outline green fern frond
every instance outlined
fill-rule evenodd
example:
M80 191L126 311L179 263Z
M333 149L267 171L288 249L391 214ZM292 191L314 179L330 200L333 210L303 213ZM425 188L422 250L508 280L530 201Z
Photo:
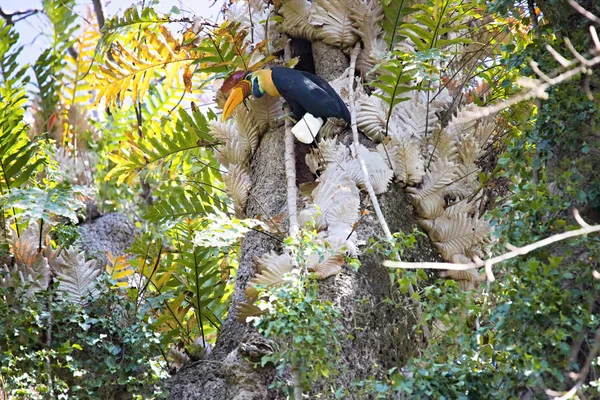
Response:
M386 39L389 45L389 51L393 50L396 43L400 40L400 36L398 34L398 30L408 15L409 15L416 10L410 6L412 0L381 0L384 12L384 18L382 21L382 26L386 34Z
M156 162L168 163L182 153L205 147L212 147L219 143L210 135L205 117L197 111L190 115L181 107L177 121L173 124L165 124L159 132L149 131L145 132L143 137L138 135L128 134L129 141L122 142L118 153L112 153L107 157L116 164L104 179L107 181L118 175L118 185L128 179L130 183L135 173Z
M193 219L206 216L208 214L216 212L222 204L216 204L215 199L208 196L204 193L200 191L199 192L178 188L171 188L165 192L165 197L161 200L155 201L144 218L152 223L156 223L167 224L179 221L185 218L189 218Z
M63 78L61 94L63 99L63 103L68 106L77 105L88 104L92 96L91 91L92 89L90 79L92 75L89 73L93 63L96 52L96 46L100 38L99 30L96 24L88 23L84 26L82 34L78 37L74 46L76 53L76 57L72 54L66 54L65 59L65 66L63 70Z
M112 43L127 31L134 27L142 30L150 27L156 24L162 24L171 22L170 16L169 14L159 15L152 7L148 7L138 10L134 5L125 10L122 17L116 16L106 20L102 30L103 35L100 43L101 47L105 48Z
M10 207L18 210L16 215L21 217L26 220L43 220L47 222L52 222L53 218L58 217L68 218L74 224L78 223L77 212L85 207L83 199L94 194L92 189L84 187L71 187L67 185L60 185L48 190L44 190L37 188L15 189L5 196L0 197L0 207Z
M10 193L11 189L18 188L30 179L39 166L44 163L44 159L39 155L37 142L30 141L26 134L27 127L24 121L25 107L27 101L25 87L30 79L25 75L27 67L20 68L16 60L23 47L17 47L18 35L13 31L11 26L7 26L4 20L0 20L0 195Z
M75 0L43 0L44 10L51 23L51 46L40 55L33 67L36 80L36 88L37 106L41 112L42 124L46 125L56 112L59 102L59 85L63 78L64 55L73 50L71 46L75 43L74 34L80 28L75 22L78 16L73 12L75 5Z
M457 14L462 18L472 14L472 8L463 5L463 2L455 0L434 0L431 5L427 3L414 5L415 12L411 13L410 17L411 21L403 23L397 30L396 34L401 37L409 38L419 51L427 51L435 48L442 49L447 46L458 44L466 44L472 42L458 33L462 30L468 30L469 26L460 23L461 19L457 18ZM453 33L455 37L449 38Z

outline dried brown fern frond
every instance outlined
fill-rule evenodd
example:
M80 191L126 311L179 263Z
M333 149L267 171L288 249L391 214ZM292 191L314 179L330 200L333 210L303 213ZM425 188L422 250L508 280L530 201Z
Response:
M447 160L446 158L441 158L432 163L429 171L425 174L422 186L419 188L408 187L407 190L411 195L415 203L432 194L438 193L440 192L454 181L456 176L456 164Z
M316 259L312 261L308 267L309 271L314 273L317 279L322 280L339 273L345 261L345 255L341 253L336 253L330 252L324 256L323 260L319 260L318 255Z
M366 147L359 145L360 157L363 159L368 171L369 180L376 194L386 193L387 187L393 176L393 172L388 165L386 160L378 153L369 151ZM359 188L366 189L364 176L358 159L353 159L346 162L342 167Z
M286 275L290 273L292 269L292 262L289 256L285 254L278 255L273 252L271 252L256 259L256 264L261 266L257 269L261 270L249 282L245 292L246 299L253 304L258 298L258 287L274 287L284 283Z
M490 229L489 224L485 221L465 214L461 214L453 218L441 217L435 220L433 228L429 231L429 235L437 249L444 259L448 260L452 255L462 253L464 254L467 250L488 240Z
M282 99L271 96L264 96L249 102L250 114L258 129L261 134L267 131L270 127L274 127L280 124L282 120L280 119L284 116Z
M396 181L404 183L406 185L415 185L421 182L425 174L424 167L424 162L421 156L419 146L416 140L408 139L401 140L393 138L387 143L378 144L377 149L380 155L386 160L391 163L396 179Z
M284 19L280 26L282 31L293 37L304 38L310 40L314 40L319 38L319 33L315 27L309 23L310 15L310 3L306 0L284 0L278 11L283 17Z
M433 93L418 91L412 91L402 96L412 97L408 100L400 103L395 106L392 113L388 130L388 135L400 138L423 138L428 136L434 129L438 121L437 112L445 108L451 99L445 89L434 99Z
M252 184L251 179L247 172L240 166L236 164L230 165L228 173L224 176L223 180L225 184L227 193L231 198L234 205L236 216L241 218L245 216L245 210L247 201L249 197L250 189Z
M329 213L335 213L337 218L339 218L339 208L341 204L348 204L344 208L347 210L353 209L358 210L360 205L360 196L359 191L354 182L341 168L332 163L326 169L319 179L320 183L313 191L312 195L316 213L318 207L319 213L315 216L317 228L326 226ZM345 222L351 225L356 222L355 213L349 213Z
M355 32L352 25L351 15L353 9L356 5L356 0L317 0L313 5L313 7L309 22L313 25L319 27L319 39L328 44L343 48L348 48L354 45L358 41L359 37Z
M374 142L378 142L382 141L385 135L385 129L387 117L388 104L384 100L377 96L371 95L373 96L361 96L361 97L358 103L359 108L357 114L357 127L368 137Z
M365 74L372 69L387 52L387 45L384 38L384 32L381 27L380 23L384 16L383 9L379 1L375 0L357 0L350 17L353 23L354 32L359 35L364 47L357 59L357 68Z

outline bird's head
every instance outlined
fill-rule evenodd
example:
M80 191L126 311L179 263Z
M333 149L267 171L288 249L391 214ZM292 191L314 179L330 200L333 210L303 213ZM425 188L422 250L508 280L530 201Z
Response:
M236 107L252 94L256 98L262 97L266 92L266 88L273 86L270 70L259 70L254 72L246 71L239 71L234 73L224 82L221 90L224 92L231 90L230 94L223 109L223 120L227 120Z

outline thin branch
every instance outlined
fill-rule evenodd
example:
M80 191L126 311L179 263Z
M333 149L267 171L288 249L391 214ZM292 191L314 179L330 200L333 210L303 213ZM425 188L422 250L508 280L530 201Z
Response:
M353 135L353 143L355 152L355 156L359 163L363 176L364 183L368 193L376 215L387 239L392 239L393 237L381 210L379 203L371 183L366 165L359 152L359 137L356 119L356 114L354 84L354 79L356 63L357 58L360 51L360 42L358 42L355 47L351 55L350 69L349 74L349 105L351 117L351 127Z
M97 20L99 28L100 28L101 30L105 23L105 19L104 14L103 5L101 0L92 0L93 5Z
M574 56L576 60L568 60L560 55L553 49L547 49L562 67L555 71L549 76L543 73L538 69L536 64L532 62L532 67L536 73L541 79L537 79L521 80L521 85L529 89L527 92L512 97L492 106L482 107L470 112L465 113L457 122L461 123L465 123L494 114L520 102L534 98L545 99L549 96L546 90L553 86L568 80L582 73L588 73L592 67L600 64L600 41L596 29L590 25L590 34L595 47L589 51L589 55L595 57L588 60L575 49L569 40L565 37L565 44L570 51ZM573 0L569 0L569 3L578 11L594 22L600 22L599 18L585 10ZM577 64L580 63L580 65L570 70L563 71L566 68Z
M486 267L486 274L488 281L493 282L495 279L492 270L493 265L528 253L539 248L570 238L584 235L596 232L600 232L600 225L591 226L582 220L577 209L574 209L574 215L576 220L582 227L582 228L557 234L544 239L522 247L515 247L511 245L507 245L511 251L501 255L485 260L474 258L473 262L466 264L427 262L411 262L385 261L383 265L390 268L413 269L411 268L424 269L439 269L460 271L483 267Z
M577 11L593 22L596 23L600 23L600 18L596 17L595 15L588 11L576 2L576 1L572 0L568 0L569 4Z
M289 119L285 119L285 172L287 184L287 202L289 221L289 236L294 237L298 234L299 228L297 214L297 198L296 175L295 164L294 141L294 136L291 131L291 123Z
M25 19L29 17L43 12L43 9L32 9L20 11L16 11L12 13L8 13L4 11L0 7L0 17L6 20L7 25L13 25L17 22Z

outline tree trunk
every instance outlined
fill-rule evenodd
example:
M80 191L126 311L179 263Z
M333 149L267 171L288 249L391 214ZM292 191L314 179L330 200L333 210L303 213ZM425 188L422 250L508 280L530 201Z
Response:
M340 341L342 348L337 368L341 373L337 378L337 387L349 387L352 381L380 375L387 369L400 366L422 346L422 335L414 330L416 321L414 305L391 284L388 270L381 265L382 257L375 254L361 254L360 259L362 265L357 271L345 265L341 273L320 282L320 296L333 302L342 312ZM238 275L229 316L223 327L214 349L207 358L185 367L170 380L168 387L171 399L195 399L226 400L286 398L284 394L269 387L276 375L273 366L260 367L260 358L271 351L271 345L250 326L239 324L234 317L235 306L243 299L247 283L254 275L254 258L272 250L282 252L279 242L261 233L251 232L244 237ZM286 214L284 156L284 128L280 127L267 133L263 138L251 164L252 189L246 212L251 219L261 214L264 220ZM392 231L411 232L416 225L413 209L402 188L394 184L380 199L383 212ZM316 72L327 80L336 79L348 66L348 59L340 50L320 43L312 45ZM405 254L407 260L435 261L440 259L427 238L420 236L417 248ZM382 237L383 233L374 215L370 214L362 218L357 231L360 240L367 241L372 237ZM296 159L298 181L304 180L309 173L303 158L307 148L296 141ZM352 140L349 128L340 140L347 144ZM368 196L362 194L362 208L369 205ZM366 139L364 145L373 147L373 143Z

